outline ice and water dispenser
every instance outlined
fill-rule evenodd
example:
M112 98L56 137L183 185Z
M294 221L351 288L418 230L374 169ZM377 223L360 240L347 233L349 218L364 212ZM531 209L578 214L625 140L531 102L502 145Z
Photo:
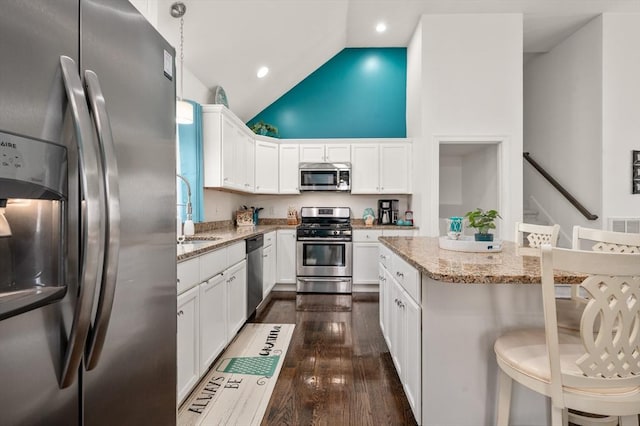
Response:
M67 149L63 146L40 140L20 136L0 131L0 320L13 316L62 298L66 292L65 273L65 248L67 195Z

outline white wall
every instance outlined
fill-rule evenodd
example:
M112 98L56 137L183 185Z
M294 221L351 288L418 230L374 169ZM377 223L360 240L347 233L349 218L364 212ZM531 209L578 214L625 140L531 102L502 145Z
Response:
M602 22L602 18L595 18L549 52L531 59L527 64L524 75L524 149L587 208L595 214L602 215L602 177L601 173L602 139ZM599 222L588 221L529 164L524 165L525 197L533 196L545 209L556 223L560 224L563 231L570 235L573 225L600 227Z
M603 93L602 182L602 216L605 227L609 217L640 217L640 195L631 195L631 150L640 150L640 15L636 14L619 15L606 13L603 17Z
M423 140L425 150L414 149L414 170L425 170L421 177L414 180L414 207L422 235L437 235L439 231L438 220L439 198L439 163L438 145L442 136L454 136L464 144L465 137L475 140L485 134L487 141L504 140L506 161L499 162L503 170L500 181L502 189L500 196L504 226L508 229L522 217L522 37L522 14L457 14L453 15L423 15L409 47L408 74L412 75L420 67L421 83L410 88L420 92L407 98L410 105L420 102L420 123L408 120L408 135L414 139L414 148Z
M311 192L298 195L255 195L251 194L243 195L209 189L205 189L205 221L232 220L235 216L235 211L242 205L265 208L259 214L259 218L276 218L283 219L287 217L288 207L293 207L299 212L301 207L318 206L326 206L330 207L339 206L350 207L352 211L352 218L361 219L365 208L372 208L377 216L377 205L379 199L399 199L400 218L404 219L404 214L409 208L409 195L391 195L387 194L373 195L356 195L326 192Z
M458 145L440 144L439 201L439 229L440 235L444 235L446 231L446 218L453 216L462 216L467 212L479 207L485 210L496 208L499 204L498 177L497 173L499 156L498 144L480 145ZM500 219L497 223L498 228L495 233L500 234L502 228ZM466 234L472 235L475 230L467 230ZM513 239L504 234L503 238ZM464 147L462 151L458 147Z
M462 157L462 175L464 184L462 188L463 200L462 208L463 212L471 211L478 207L487 210L498 208L499 199L498 186L498 146L494 144L490 145L484 145L483 148L471 154ZM500 221L496 224L500 227Z

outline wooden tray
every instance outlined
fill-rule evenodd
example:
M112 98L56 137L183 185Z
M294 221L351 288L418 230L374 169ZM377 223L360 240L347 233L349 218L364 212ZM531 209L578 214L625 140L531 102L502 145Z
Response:
M500 252L502 251L502 240L486 241L475 241L473 236L463 236L458 240L453 240L446 236L441 236L439 239L439 247L446 250L464 252L475 252L479 253Z

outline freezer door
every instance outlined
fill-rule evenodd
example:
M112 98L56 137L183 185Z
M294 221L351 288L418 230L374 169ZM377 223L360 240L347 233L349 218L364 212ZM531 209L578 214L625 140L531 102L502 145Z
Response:
M81 0L81 69L95 71L103 92L114 142L118 173L120 220L120 243L116 287L112 311L101 354L95 368L84 372L84 417L86 425L174 425L176 418L176 260L175 235L176 176L175 143L175 79L167 76L174 74L174 50L127 0ZM167 73L164 67L166 57L170 66Z
M60 68L60 56L65 55L78 60L78 43L79 7L78 0L3 0L0 9L0 81L0 130L61 144L72 144L70 127L64 125L64 117L67 105ZM77 291L77 279L70 274L65 281L69 287L65 297L62 301L0 321L0 422L4 425L78 425L80 412L78 380L74 380L71 386L64 389L58 387ZM52 215L46 211L51 207L49 202L34 203L27 215L17 211L18 205L13 206L25 223L27 216L42 225L29 245L41 247L31 255L15 259L14 269L30 268L34 271L44 262L55 261L56 254L40 244L48 238L58 238L54 225L43 218ZM77 270L77 256L71 254L66 270ZM67 250L77 250L77 245L68 245ZM3 247L18 243L14 239ZM70 232L78 232L70 227Z

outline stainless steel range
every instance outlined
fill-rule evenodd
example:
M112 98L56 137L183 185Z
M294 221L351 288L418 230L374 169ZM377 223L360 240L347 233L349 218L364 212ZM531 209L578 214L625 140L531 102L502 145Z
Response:
M352 287L352 231L349 207L302 207L301 212L302 223L297 227L297 292L332 293L351 293Z

